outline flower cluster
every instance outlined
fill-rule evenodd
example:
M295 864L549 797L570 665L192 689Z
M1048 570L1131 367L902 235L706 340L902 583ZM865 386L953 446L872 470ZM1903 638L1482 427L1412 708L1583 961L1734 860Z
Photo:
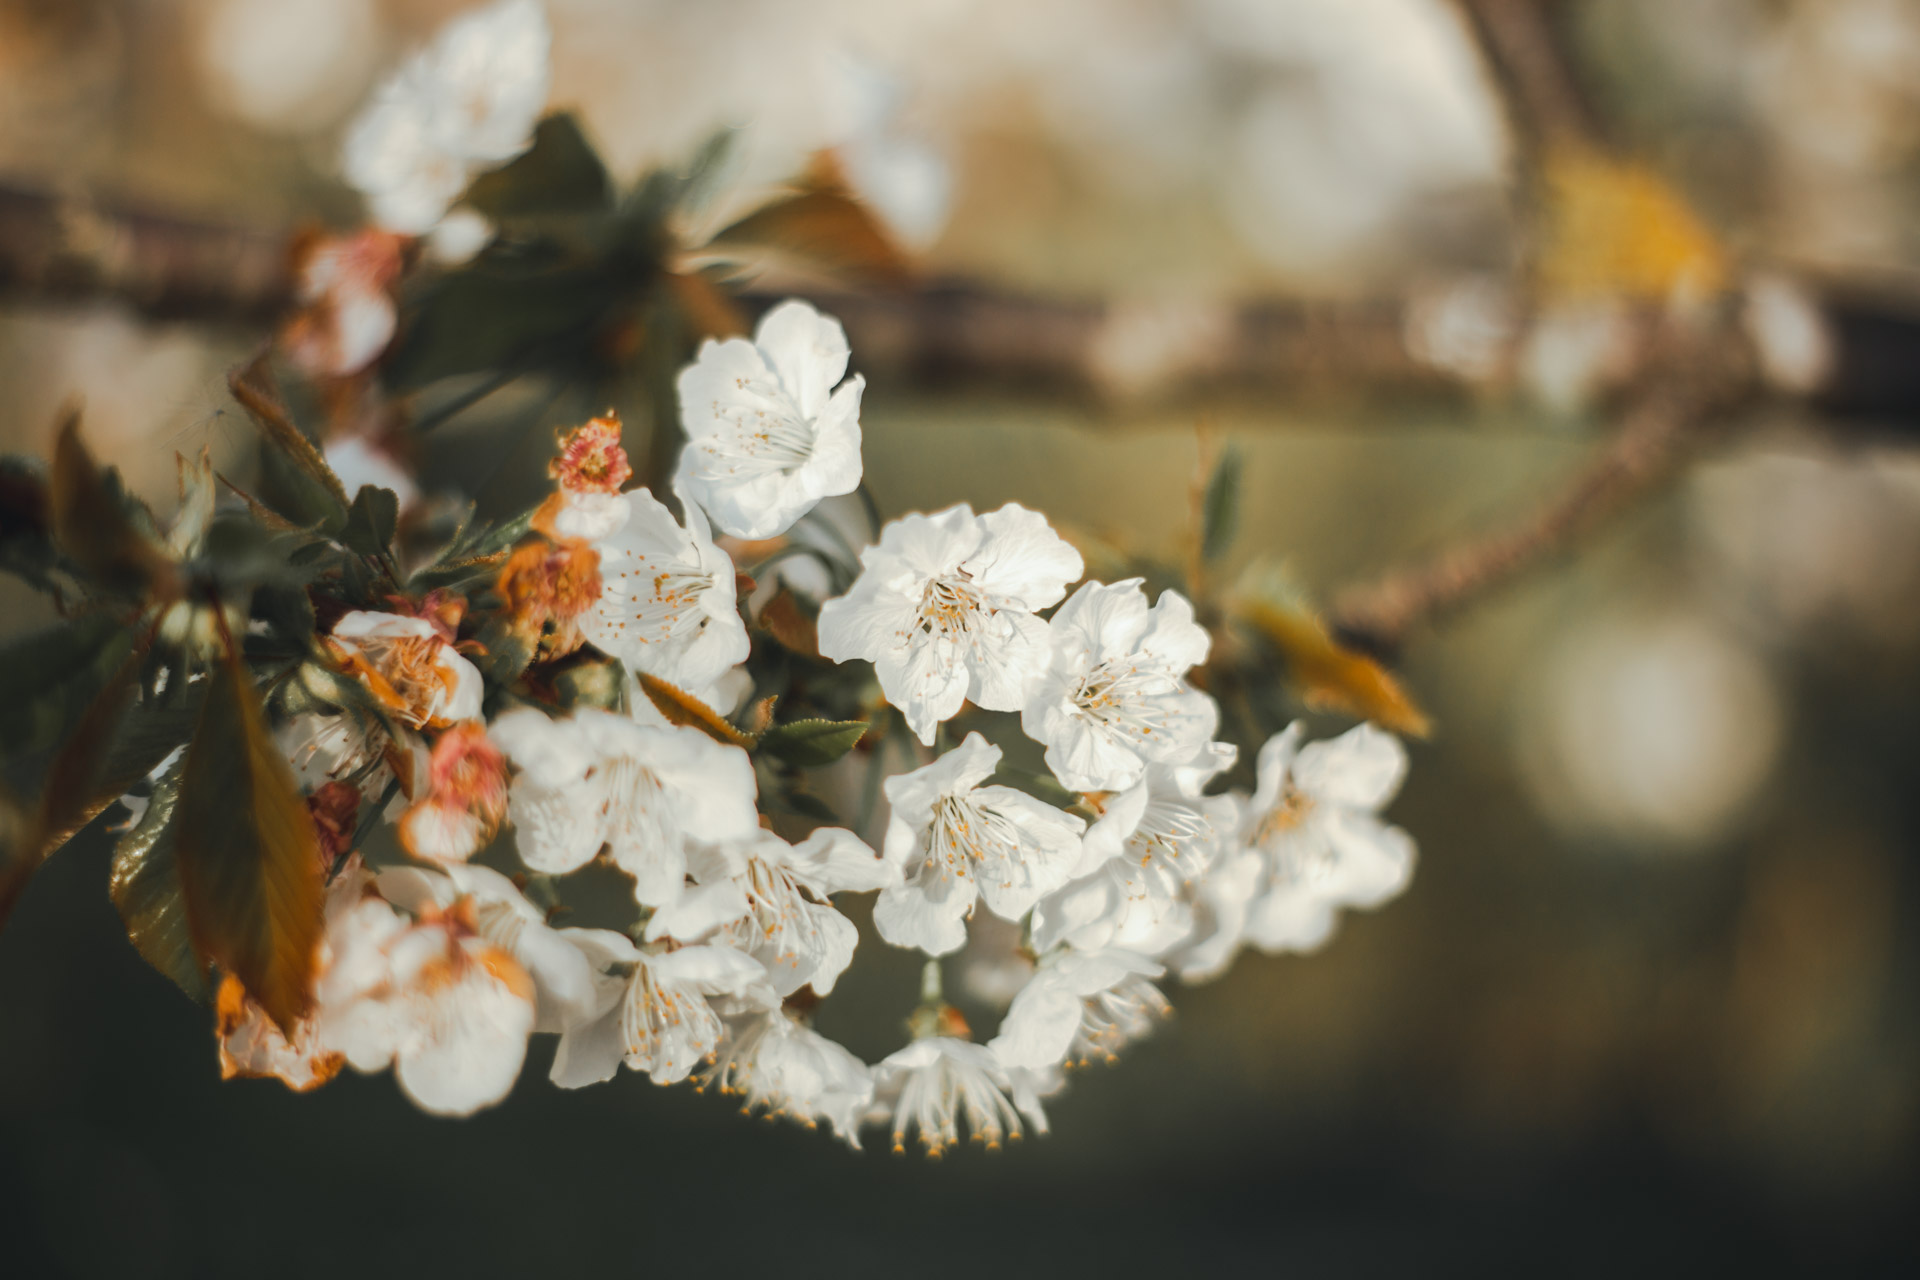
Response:
M1017 506L908 515L878 530L847 590L817 603L818 659L873 693L871 767L882 770L889 703L926 754L919 766L877 778L888 809L878 853L846 826L818 824L802 836L762 813L765 744L727 721L756 679L743 577L714 528L746 545L808 547L795 529L823 500L859 486L859 392L839 325L798 301L770 312L751 342L709 343L679 379L687 438L671 507L632 480L617 418L596 418L563 437L550 472L557 487L501 570L492 600L539 664L602 654L624 674L614 704L561 709L517 688L493 695L459 639L464 601L432 597L389 613L348 612L327 637L340 676L357 683L378 715L369 723L308 714L281 734L313 797L350 782L363 803L388 802L410 863L370 874L353 854L334 872L311 1012L294 1028L278 1028L232 985L222 994L221 1057L229 1074L268 1074L309 1089L341 1068L394 1069L402 1089L429 1111L466 1112L504 1097L536 1032L560 1037L551 1079L568 1089L605 1081L625 1066L663 1084L691 1078L857 1143L868 1122L937 1153L966 1134L991 1146L1046 1126L1043 1099L1062 1085L1064 1067L1112 1058L1171 1012L1158 983L1218 975L1239 949L1308 951L1328 939L1338 908L1375 906L1406 886L1413 844L1376 816L1406 772L1397 740L1365 724L1330 742L1304 744L1298 723L1261 747L1253 793L1208 792L1236 759L1213 699L1187 679L1208 657L1212 638L1177 591L1150 599L1142 579L1081 583L1082 557L1036 512ZM854 959L861 933L836 899L870 892L879 939L931 957L909 1044L872 1067L811 1029L810 1016ZM979 1042L942 993L942 957L998 945L1021 978L994 1036ZM594 862L618 869L630 882L635 918L628 932L552 926L552 907L568 876ZM512 877L468 861L505 828L523 872ZM1006 770L1003 751L1021 732L1039 747L1049 777ZM948 748L943 725L963 714L972 730Z
M679 437L656 416L638 469L612 409L558 435L542 502L499 525L413 514L383 481L352 488L271 396L236 376L236 394L267 427L284 493L219 499L209 464L183 479L183 507L161 540L149 511L91 528L60 573L96 572L102 608L85 623L130 649L198 637L170 661L127 664L140 714L197 705L194 742L144 759L114 869L114 896L143 955L197 994L211 964L222 1072L315 1089L345 1070L385 1072L424 1110L458 1116L500 1102L517 1083L532 1035L557 1036L550 1079L571 1090L635 1071L662 1085L689 1080L859 1144L870 1128L937 1154L966 1137L991 1146L1048 1128L1044 1106L1074 1066L1112 1060L1171 1013L1163 984L1218 976L1242 949L1304 953L1327 943L1342 909L1376 907L1407 887L1415 846L1380 817L1408 769L1399 741L1368 724L1310 743L1302 723L1224 734L1217 649L1230 627L1190 574L1191 601L1147 563L1092 581L1081 552L1036 509L958 505L883 522L862 473L862 379L840 323L796 299L771 308L748 336L686 345L659 363L659 400L677 392ZM404 422L415 406L385 383L382 348L433 326L396 324L389 291L478 171L520 153L546 96L547 27L534 0L508 0L458 21L382 88L347 140L347 170L381 225L310 249L285 350L338 411ZM864 945L922 953L920 996L900 993L907 1042L871 1064L814 1029ZM119 516L120 490L96 474L73 427L62 440L60 509ZM517 288L538 258L503 221L501 280ZM610 928L573 927L568 913L588 902ZM187 580L220 597L219 610L180 599ZM438 351L447 378L477 372ZM608 219L645 204L607 197Z

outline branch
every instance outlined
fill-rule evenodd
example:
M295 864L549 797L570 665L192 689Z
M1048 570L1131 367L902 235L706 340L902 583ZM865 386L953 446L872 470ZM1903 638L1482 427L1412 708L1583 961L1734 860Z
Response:
M1614 516L1673 477L1696 450L1724 427L1730 412L1757 389L1742 345L1730 334L1709 345L1675 357L1674 372L1655 379L1626 412L1618 429L1563 490L1512 525L1466 538L1373 583L1349 589L1337 598L1331 624L1343 641L1374 654L1390 656L1398 652L1410 636L1552 562L1607 523Z
M109 297L125 301L145 315L165 319L183 318L265 325L279 316L291 298L289 236L191 222L150 213L113 209L88 200L0 186L0 292L58 300Z
M1496 83L1515 129L1540 144L1597 143L1600 132L1562 46L1553 16L1545 12L1552 0L1458 0Z

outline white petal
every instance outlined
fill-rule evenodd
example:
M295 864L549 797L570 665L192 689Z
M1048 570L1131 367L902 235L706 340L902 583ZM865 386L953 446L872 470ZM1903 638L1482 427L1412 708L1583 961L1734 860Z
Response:
M882 938L894 946L918 949L930 955L943 955L959 949L967 939L963 919L972 903L974 893L955 894L936 901L924 888L908 883L884 888L876 901L873 914L874 923Z
M1398 739L1365 722L1332 740L1303 746L1291 769L1295 784L1303 793L1317 800L1350 808L1376 811L1388 803L1404 780L1408 765L1406 753Z
M754 345L760 349L803 415L810 419L819 416L831 391L844 377L850 352L842 325L837 320L822 315L804 301L789 300L773 308L761 321L755 332Z

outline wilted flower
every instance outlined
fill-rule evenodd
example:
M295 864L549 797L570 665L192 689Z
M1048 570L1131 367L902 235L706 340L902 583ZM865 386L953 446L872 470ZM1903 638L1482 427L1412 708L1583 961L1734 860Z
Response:
M920 741L931 744L938 722L951 718L968 698L989 710L1020 710L1051 662L1047 626L1033 611L1057 604L1083 567L1079 553L1052 531L1043 516L1013 503L981 517L962 504L933 515L910 515L885 527L879 544L862 552L863 572L848 594L823 605L819 620L820 652L835 661L871 659L887 699L902 710Z
M1002 919L1020 920L1041 896L1063 885L1081 855L1082 820L1008 786L980 786L997 768L1002 752L976 733L928 766L887 780L884 789L891 809L883 854L905 877L882 890L874 911L874 923L886 941L937 955L956 950L965 940L964 920L979 897Z
M724 534L763 539L785 531L822 498L854 492L862 476L859 406L865 380L859 374L840 385L850 353L842 326L802 301L788 301L774 308L760 323L751 342L738 338L703 343L696 362L682 371L677 384L687 443L680 460L680 481Z
M732 1018L711 1062L699 1075L700 1088L713 1087L725 1095L741 1098L742 1113L762 1112L789 1117L813 1129L823 1119L833 1132L856 1150L860 1149L858 1127L873 1098L872 1075L864 1062L837 1043L812 1030L776 1008Z
M579 538L591 541L615 535L628 521L631 505L621 491L632 475L632 467L622 444L622 429L619 416L611 411L578 427L561 439L559 455L549 463L549 476L557 482L557 492L551 508L536 519L536 525L556 539Z
M1086 953L1067 949L1047 959L1012 1002L999 1033L988 1046L1001 1061L1011 1067L1046 1069L1068 1062L1083 1064L1097 1056L1112 1062L1126 1043L1149 1033L1155 1024L1171 1014L1171 1006L1151 981L1164 973L1163 966L1135 953L1113 950Z
M632 510L623 528L598 543L602 589L599 600L578 619L581 632L601 651L622 660L632 670L649 674L692 692L702 690L748 656L751 643L737 609L734 565L712 540L706 519L696 504L685 503L685 528L645 489L624 495Z
M433 743L421 778L415 778L412 803L398 821L398 835L405 849L416 857L438 862L463 862L492 838L507 810L506 760L489 739L485 725L470 720L446 729Z
M394 232L417 235L431 230L466 186L474 168L502 163L525 150L548 93L550 35L542 7L534 0L507 0L456 19L380 88L349 130L342 155L347 180L366 196L376 221Z
M478 670L454 649L450 636L434 618L355 610L336 622L328 642L346 670L357 676L387 710L409 727L439 726L480 716L484 682Z
M696 728L645 725L615 713L582 707L567 721L554 721L536 709L522 707L499 716L491 728L492 739L519 768L509 791L509 810L522 860L534 870L560 875L584 865L604 846L615 863L635 878L635 898L648 905L668 905L680 896L686 879L688 842L715 844L752 838L759 830L753 767L745 751L716 742Z
M552 540L536 535L522 542L512 553L496 581L496 589L506 607L508 617L517 635L547 661L563 657L579 648L585 640L578 623L581 617L598 599L602 590L598 553L586 540L575 538Z
M1052 664L1021 713L1026 734L1047 745L1046 763L1063 785L1075 791L1124 790L1138 783L1148 762L1174 763L1188 759L1213 736L1219 713L1211 698L1185 683L1184 672L1206 658L1211 643L1206 631L1195 623L1191 605L1175 591L1164 591L1150 612L1138 578L1111 585L1089 582L1076 591L1047 623Z

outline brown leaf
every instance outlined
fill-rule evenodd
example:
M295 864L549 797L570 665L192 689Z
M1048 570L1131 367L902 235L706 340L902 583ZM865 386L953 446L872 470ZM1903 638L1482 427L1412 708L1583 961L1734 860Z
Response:
M231 393L276 446L306 475L321 486L344 508L351 502L341 482L313 442L300 430L277 398L264 353L248 365L229 374L228 383Z
M869 210L844 189L821 187L801 191L760 208L721 231L710 241L713 248L765 249L831 273L894 283L904 282L910 273L907 259Z
M317 836L296 781L269 732L252 678L232 648L212 674L196 730L184 760L177 812L175 854L192 942L202 964L216 962L241 982L281 1028L289 1034L309 1005L316 947L322 930L323 865Z
M726 338L746 335L750 331L746 321L731 299L712 281L696 272L668 272L666 281L693 336L699 338Z
M1318 617L1302 609L1253 600L1240 606L1240 615L1282 652L1310 707L1339 711L1365 718L1389 729L1417 737L1426 737L1432 726L1429 718L1404 690L1396 678L1374 659L1339 645Z
M790 591L782 589L760 610L759 623L790 651L809 657L819 658L817 622L803 611Z
M672 684L646 673L638 673L638 681L650 700L671 724L698 727L720 742L741 747L750 747L755 740L736 728L711 708Z
M80 434L78 408L68 408L56 436L50 491L52 527L55 540L84 572L111 588L144 595L165 596L174 594L176 574L172 561L130 521L124 502L88 450Z

